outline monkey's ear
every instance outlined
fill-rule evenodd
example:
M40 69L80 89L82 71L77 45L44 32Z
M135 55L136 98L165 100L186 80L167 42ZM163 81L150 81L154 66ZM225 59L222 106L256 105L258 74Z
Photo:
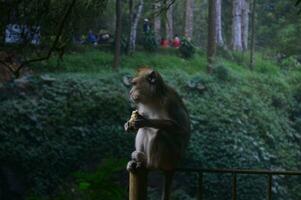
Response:
M147 78L148 78L149 83L154 84L156 83L157 79L157 74L153 69L149 74Z

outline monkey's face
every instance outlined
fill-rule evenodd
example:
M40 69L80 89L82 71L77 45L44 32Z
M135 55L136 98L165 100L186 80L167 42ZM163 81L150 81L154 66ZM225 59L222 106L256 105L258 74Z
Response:
M158 73L150 69L146 70L144 69L143 71L138 73L136 77L132 79L131 84L132 82L132 87L130 91L130 98L133 102L137 104L137 103L148 104L155 100L157 96L158 83L159 83L158 79L160 78Z

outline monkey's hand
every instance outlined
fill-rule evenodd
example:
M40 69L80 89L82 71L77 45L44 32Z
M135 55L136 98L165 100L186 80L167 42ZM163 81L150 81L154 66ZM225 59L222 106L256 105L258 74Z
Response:
M131 121L131 126L135 129L133 130L138 130L140 128L146 127L150 126L150 120L149 120L143 116L142 115L141 116L138 112L134 114L136 115L133 121Z
M140 115L139 116L136 120L132 122L132 125L135 130L136 130L140 129L138 128L149 127L149 123L150 121L144 117Z
M148 121L148 120L141 115L139 114L137 110L135 110L134 112L133 110L131 117L129 121L125 123L124 127L125 131L128 131L126 132L133 130L131 131L138 130L140 128L145 127Z

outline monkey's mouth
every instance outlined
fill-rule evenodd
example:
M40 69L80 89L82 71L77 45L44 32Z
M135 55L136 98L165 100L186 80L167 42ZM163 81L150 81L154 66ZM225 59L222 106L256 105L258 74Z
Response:
M139 96L136 94L130 94L130 100L134 103L138 103L140 100Z

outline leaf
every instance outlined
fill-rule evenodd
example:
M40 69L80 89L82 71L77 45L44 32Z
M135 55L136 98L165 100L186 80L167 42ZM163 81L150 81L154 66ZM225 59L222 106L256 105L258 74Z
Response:
M80 182L79 185L79 189L84 191L85 190L89 189L91 185L90 183L86 182Z

